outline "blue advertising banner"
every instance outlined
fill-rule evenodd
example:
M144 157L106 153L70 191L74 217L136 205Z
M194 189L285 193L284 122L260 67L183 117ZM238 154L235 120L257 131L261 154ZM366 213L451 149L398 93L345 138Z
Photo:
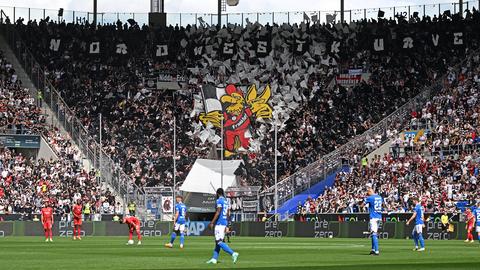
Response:
M209 222L205 221L191 221L186 223L187 232L187 236L211 236L213 235L213 231L209 228L208 229Z

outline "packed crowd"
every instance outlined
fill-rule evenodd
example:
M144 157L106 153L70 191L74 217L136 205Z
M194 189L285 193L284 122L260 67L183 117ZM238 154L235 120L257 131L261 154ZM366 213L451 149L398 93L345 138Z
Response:
M459 69L449 69L444 87L438 92L423 106L411 113L410 127L414 129L424 128L428 131L408 138L403 135L398 135L391 141L399 147L412 148L423 148L427 150L411 154L407 150L403 156L394 152L382 157L377 157L368 164L361 164L353 168L351 172L338 174L335 185L327 190L316 199L310 198L302 211L327 212L366 212L365 208L361 203L365 195L366 187L371 186L385 199L385 210L389 212L403 212L411 210L412 205L409 199L414 196L422 197L422 202L428 212L447 212L454 211L458 201L465 201L470 205L480 198L477 183L477 179L479 175L480 157L479 152L470 147L478 142L477 134L479 125L478 110L478 93L480 89L480 56L479 52L472 52ZM453 145L463 145L452 155L447 154L436 155L435 151L446 149Z
M28 89L22 87L22 82L18 80L12 65L6 61L3 55L3 52L0 52L0 129L3 133L18 134L26 134L41 131L45 123L45 117L39 108L35 105L35 101L29 94Z
M202 144L198 137L185 134L198 120L198 112L191 112L201 83L215 83L270 84L274 93L272 101L282 123L279 134L280 178L286 177L365 131L411 98L438 76L447 72L447 63L457 63L462 57L462 51L447 47L436 50L415 49L405 53L393 50L378 54L371 53L365 41L379 33L394 32L401 36L411 32L422 37L429 30L451 31L461 27L471 31L470 36L474 37L479 14L475 12L465 21L445 17L416 20L409 23L398 20L361 21L347 25L266 25L228 26L220 30L210 27L170 27L158 30L121 24L100 26L95 30L88 24L56 24L48 21L18 22L16 28L22 35L28 47L48 70L49 76L68 104L95 137L98 133L99 113L104 117L105 149L120 166L140 185L172 184L173 115L178 129L177 148L179 152L177 172L178 181L182 182L195 158L208 156L212 149L208 144ZM245 161L243 175L251 185L272 186L273 134L270 127L255 130L254 138L260 142L257 153L241 156ZM144 79L166 71L184 73L188 80L187 90L174 93L150 89L144 83ZM371 77L354 87L344 87L330 83L335 76L350 68L360 68ZM210 52L226 41L233 41L240 45L233 60ZM169 54L162 58L152 56L154 43L161 40L174 44L183 44L178 48L169 47ZM259 57L247 47L258 40L270 40L271 53ZM329 44L339 36L346 40L338 54L323 52L315 43ZM313 44L298 55L286 49L297 38L308 39ZM89 41L100 41L104 49L98 56L88 54ZM118 56L113 49L118 42L128 43L128 54ZM201 45L206 50L201 57L192 54L188 48ZM51 38L61 39L60 50L51 50Z
M92 214L99 213L114 213L115 199L112 193L108 190L104 191L100 189L96 181L94 171L89 172L82 170L78 160L71 159L66 155L60 155L58 160L49 160L28 158L21 154L9 149L4 148L0 150L0 168L2 180L0 184L0 214L23 214L27 215L38 214L46 201L53 205L55 213L61 216L68 216L71 212L72 205L79 199L85 204L87 203L91 204Z
M385 201L384 211L401 213L411 211L414 206L411 201L412 197L418 196L422 198L422 202L427 212L456 212L456 203L460 201L466 201L470 204L474 203L478 197L477 181L480 158L479 153L461 155L458 159L451 158L443 159L436 157L430 160L420 155L406 156L395 159L390 155L375 158L369 165L354 167L350 173L338 173L334 187L328 189L317 198L308 200L306 208L308 213L342 213L369 212L363 202L366 196L366 187L373 187Z
M71 207L76 200L80 199L85 203L91 204L93 213L114 213L115 197L109 190L102 190L97 182L95 171L83 171L82 157L80 152L76 146L56 128L48 125L45 121L46 117L29 94L29 90L22 87L22 82L18 80L11 64L6 61L2 54L0 58L0 102L1 106L0 121L2 125L2 133L31 134L41 134L57 155L58 159L47 160L28 157L14 149L10 150L0 145L0 214L36 214L47 200L52 203L57 214L67 216L71 211Z
M443 88L441 93L438 94L420 110L412 112L411 123L413 130L421 130L421 132L409 137L398 138L394 144L405 148L405 152L421 152L449 154L465 150L473 151L480 140L478 136L479 128L478 110L479 106L480 76L480 55L475 55L467 59L465 66L458 72L450 70L447 75L448 83L452 86Z

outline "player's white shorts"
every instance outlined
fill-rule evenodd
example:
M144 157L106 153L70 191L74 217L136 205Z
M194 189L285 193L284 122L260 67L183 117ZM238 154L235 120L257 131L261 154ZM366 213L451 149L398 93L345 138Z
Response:
M369 226L370 232L375 233L379 232L378 231L380 219L378 218L372 218L371 220L370 218Z
M424 225L422 224L418 224L420 225L415 225L413 231L414 232L418 233L416 234L420 234L424 231L423 230Z
M225 237L225 232L226 226L224 225L216 225L214 230L215 232L215 239L216 241L223 240Z
M185 232L185 224L183 224L175 223L174 230L176 231Z
M480 233L480 226L476 226L476 232L479 233Z

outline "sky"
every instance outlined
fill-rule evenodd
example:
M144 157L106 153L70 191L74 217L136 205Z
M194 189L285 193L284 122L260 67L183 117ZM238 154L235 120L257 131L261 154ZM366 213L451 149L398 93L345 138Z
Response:
M228 7L226 12L244 12L289 11L323 11L338 10L340 1L336 0L240 0L238 7ZM53 9L63 8L67 10L89 11L93 9L93 0L0 0L0 7L10 6ZM166 12L175 13L183 12L188 13L192 12L197 13L215 13L217 8L217 0L165 0L165 8ZM411 0L407 1L397 0L345 0L345 9L357 9L383 7L413 5L459 2L456 0ZM137 12L142 13L149 12L150 8L150 0L98 0L98 12Z

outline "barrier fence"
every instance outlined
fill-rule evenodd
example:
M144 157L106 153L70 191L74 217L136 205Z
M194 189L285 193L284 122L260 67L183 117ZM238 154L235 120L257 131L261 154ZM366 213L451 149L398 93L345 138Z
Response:
M263 222L249 222L233 223L231 227L232 236L266 237L271 238L294 237L323 238L370 238L368 222L364 221L338 222L340 221L323 221L303 222L294 221L288 222L277 222L273 221ZM33 221L9 221L0 223L0 237L23 236L44 236L42 223ZM453 232L447 232L440 222L429 221L425 224L424 235L425 239L430 240L466 239L465 222L452 222ZM82 229L82 236L128 236L128 226L111 221L103 221L101 222L84 222ZM407 225L403 222L380 222L379 237L383 239L403 239L410 238L414 225ZM159 237L167 235L172 231L172 222L146 221L141 223L141 232L142 236ZM208 222L199 221L186 223L187 236L213 236L213 231L208 228ZM73 237L73 222L63 221L56 221L53 226L53 235L59 237ZM154 238L146 241L155 241Z
M317 20L321 23L327 22L327 16L335 16L338 22L340 15L338 10L323 11L317 10L311 10L309 11L275 12L226 13L222 15L222 22L230 24L246 25L248 22L266 24L300 23L306 20L306 16L313 21ZM384 18L393 18L397 15L401 15L408 18L416 13L419 17L424 16L437 17L449 9L451 13L456 13L460 10L459 1L451 2L431 4L358 9L345 10L344 17L346 22L351 22L366 19L376 19L379 9L385 12ZM58 10L20 7L1 7L12 22L22 18L26 21L31 20L40 20L48 17L55 21L64 21L68 23L76 22L81 23L86 22L93 23L93 12L83 11L63 10L63 17L59 17ZM186 26L195 24L201 20L210 25L216 25L218 19L218 15L214 13L167 13L167 25L171 25ZM101 24L114 24L119 20L125 23L129 19L134 19L139 25L148 24L148 13L124 12L99 12L97 15L97 21ZM479 0L464 1L463 10L471 10L474 8L478 10L480 4Z

